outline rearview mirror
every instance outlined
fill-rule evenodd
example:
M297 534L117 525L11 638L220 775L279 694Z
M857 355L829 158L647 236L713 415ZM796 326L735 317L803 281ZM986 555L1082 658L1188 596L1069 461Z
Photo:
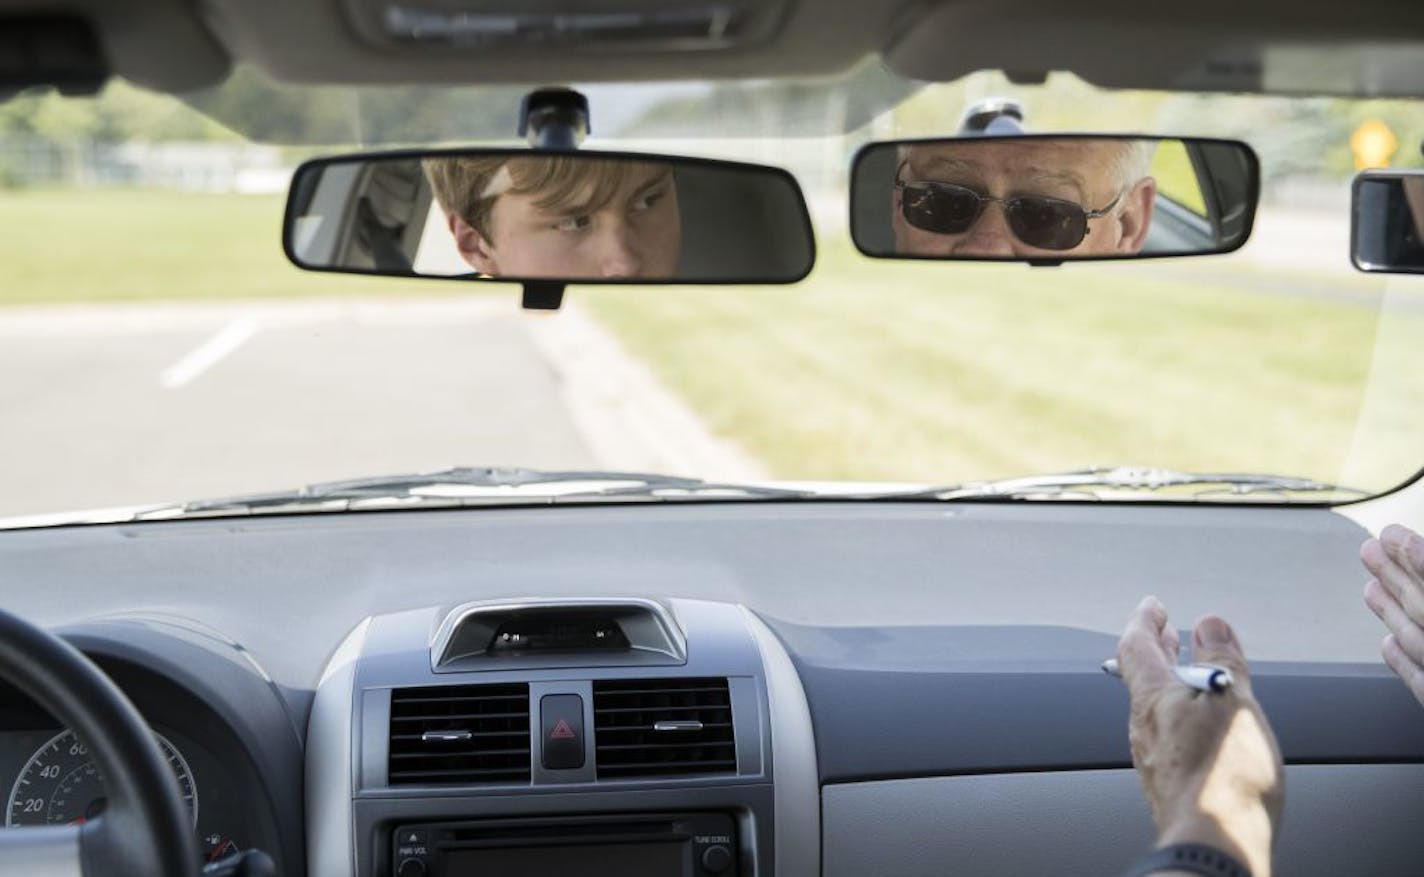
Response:
M883 258L1026 261L1037 264L1056 264L1065 260L1178 256L1228 252L1242 246L1250 234L1259 192L1259 164L1251 147L1237 141L1089 135L1016 135L996 137L968 137L871 143L857 153L852 167L851 235L862 254Z
M289 258L301 268L393 276L559 282L791 283L807 275L814 261L814 244L806 203L793 177L783 170L757 165L666 156L586 152L470 149L354 155L310 161L297 169L288 198L283 243Z
M1362 271L1386 273L1424 273L1424 171L1369 171L1356 177L1352 189L1351 254L1354 265Z

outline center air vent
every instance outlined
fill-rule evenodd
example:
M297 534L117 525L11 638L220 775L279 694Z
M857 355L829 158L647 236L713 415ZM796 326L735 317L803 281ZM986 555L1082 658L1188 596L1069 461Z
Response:
M405 688L392 691L389 757L389 784L394 785L468 784L530 782L530 742L529 687L525 684Z
M714 773L734 773L737 765L729 687L726 678L607 680L593 682L597 775L601 779L641 776L671 776Z

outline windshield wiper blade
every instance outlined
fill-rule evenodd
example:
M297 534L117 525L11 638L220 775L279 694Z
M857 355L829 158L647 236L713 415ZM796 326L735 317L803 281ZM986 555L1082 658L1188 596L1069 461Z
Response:
M589 470L546 471L523 468L459 467L434 472L381 476L316 483L293 490L190 501L164 510L184 514L269 510L299 506L344 510L357 503L372 505L384 500L397 504L466 505L514 501L545 503L586 501L593 498L626 499L791 498L809 497L813 492L755 485L715 483L693 478L648 473Z
M1263 473L1194 472L1157 467L1128 466L1088 468L1057 473L962 483L900 493L888 493L876 498L895 499L919 498L943 500L970 499L1080 498L1101 499L1100 489L1149 492L1192 487L1217 488L1195 492L1193 498L1206 498L1222 494L1237 496L1267 493L1340 493L1369 497L1370 491L1302 477Z

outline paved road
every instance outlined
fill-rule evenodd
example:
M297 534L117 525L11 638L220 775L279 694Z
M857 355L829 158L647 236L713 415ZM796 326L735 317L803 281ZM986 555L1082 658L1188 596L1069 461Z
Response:
M6 309L0 312L0 516L161 502L288 488L322 480L487 465L663 472L737 481L764 477L761 467L738 449L712 436L698 417L575 303L555 315L520 312L511 296L197 304L154 304Z
M0 515L161 501L293 486L323 479L440 468L457 464L519 464L537 467L581 467L597 465L559 392L559 372L532 338L529 319L504 302L446 300L437 302L145 308L15 312L0 317Z

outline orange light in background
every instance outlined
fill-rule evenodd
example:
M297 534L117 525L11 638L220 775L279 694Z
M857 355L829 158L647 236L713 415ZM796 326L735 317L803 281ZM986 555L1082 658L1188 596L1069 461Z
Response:
M1356 170L1388 167L1390 160L1398 149L1398 140L1389 127L1379 120L1370 120L1359 126L1350 138L1350 144L1354 157Z

